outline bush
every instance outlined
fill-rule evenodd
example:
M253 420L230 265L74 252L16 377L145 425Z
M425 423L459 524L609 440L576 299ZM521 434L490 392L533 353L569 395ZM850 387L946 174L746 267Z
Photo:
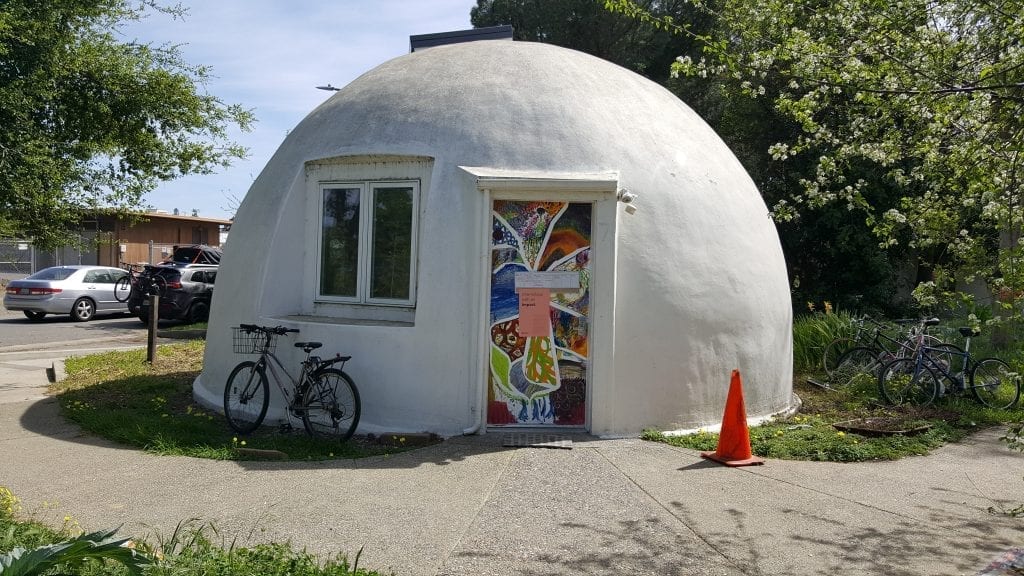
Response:
M821 361L825 347L836 338L843 337L854 337L853 317L847 312L837 310L836 312L816 313L801 315L794 319L793 332L793 348L794 370L798 372L818 371L821 367Z

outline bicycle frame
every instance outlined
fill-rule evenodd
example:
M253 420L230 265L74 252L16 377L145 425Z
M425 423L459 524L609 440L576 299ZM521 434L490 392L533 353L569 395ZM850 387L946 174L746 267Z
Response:
M956 387L956 392L961 392L977 386L968 385L968 376L975 362L970 353L971 333L961 329L961 333L965 340L963 350L952 348L942 348L924 345L924 332L916 336L917 347L915 371L920 371L923 361L927 359L928 367L938 372ZM957 356L961 358L961 370L957 373L952 372L953 364L951 360L948 370L930 354L934 352L952 356Z
M926 326L923 321L917 321L913 323L917 325L906 332L905 340L898 340L884 333L882 330L884 326L875 320L870 320L875 326L872 338L869 342L868 347L872 346L885 353L889 354L894 358L905 357L905 355L913 353L923 345L923 339L926 332ZM895 345L895 351L886 346L884 340ZM917 342L914 346L908 345L907 341ZM907 321L896 321L896 323L907 323Z
M277 356L272 352L267 351L262 353L260 359L256 361L256 368L266 371L265 369L269 367L269 372L275 384L282 393L288 402L288 407L292 408L301 400L302 394L308 383L309 376L311 372L308 361L303 361L301 370L298 379L294 378ZM283 373L291 384L296 393L294 397L288 391L274 365L276 365ZM273 362L268 361L269 358Z
M972 364L972 358L967 350L962 351L945 348L923 346L919 348L916 360L915 372L919 372L923 365L941 374L941 376L955 385L958 392L965 390L969 387L967 383L967 375ZM931 356L930 352L939 352L945 355L956 356L960 357L962 369L958 372L952 372L952 361L948 370L944 367L943 363Z

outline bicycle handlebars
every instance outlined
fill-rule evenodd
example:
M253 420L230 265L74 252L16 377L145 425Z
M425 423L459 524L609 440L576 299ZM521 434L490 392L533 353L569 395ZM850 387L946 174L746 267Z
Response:
M247 324L240 324L239 328L248 332L256 332L256 331L269 333L277 335L283 335L289 333L296 333L301 332L297 329L293 329L282 326L270 327Z

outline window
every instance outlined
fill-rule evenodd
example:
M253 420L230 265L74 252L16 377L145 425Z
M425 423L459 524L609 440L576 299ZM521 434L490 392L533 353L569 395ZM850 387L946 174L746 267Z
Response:
M322 184L320 198L320 234L318 250L319 279L318 300L358 303L411 306L415 303L416 234L419 187L418 181L370 182Z
M83 282L86 283L111 284L115 282L110 273L104 270L91 270L86 273Z

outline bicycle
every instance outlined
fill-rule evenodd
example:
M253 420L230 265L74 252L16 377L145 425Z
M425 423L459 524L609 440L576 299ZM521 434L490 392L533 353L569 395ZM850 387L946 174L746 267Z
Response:
M344 365L351 357L338 355L327 360L310 354L323 345L319 342L297 342L293 345L306 353L298 378L294 378L275 354L277 336L300 331L281 326L271 327L243 324L233 328L233 352L240 354L257 354L259 359L240 362L231 373L224 389L224 413L230 427L241 434L251 433L262 424L269 406L269 389L267 369L287 402L285 417L300 417L309 436L337 438L343 441L351 437L359 422L361 408L358 391L352 379L343 371ZM291 392L283 382L278 367L291 384ZM340 362L339 368L331 367Z
M833 340L826 346L822 358L822 365L827 375L831 376L840 365L845 356L857 348L867 348L877 355L890 354L893 358L902 356L916 348L915 340L918 332L926 330L926 326L920 324L920 320L906 319L893 320L893 323L899 325L910 325L905 335L898 339L891 337L883 331L890 327L867 316L853 320L856 330L853 337L840 337ZM938 338L927 334L926 338L936 345L940 342ZM874 324L874 330L870 334L865 326L866 321Z
M880 394L885 401L894 405L906 404L927 405L942 396L970 391L977 401L992 408L1007 409L1017 404L1021 391L1020 378L1007 363L997 358L990 357L977 360L969 353L970 338L980 333L971 328L964 327L957 329L965 339L965 345L963 349L947 344L936 346L920 345L914 357L897 358L886 365L879 374L878 383ZM961 370L953 373L954 357L961 358ZM949 382L950 386L946 387L939 377Z
M149 273L151 266L126 263L121 263L121 267L129 273L122 277L115 283L114 296L118 302L128 302L138 295L163 295L166 289L166 281L162 278Z
M896 358L902 358L914 355L919 348L926 343L935 347L948 346L958 350L955 346L945 344L935 337L926 332L928 327L936 325L941 321L937 318L914 320L896 320L898 324L915 323L907 331L908 336L900 340L893 338L882 332L884 325L872 319L866 317L860 320L857 337L868 343L866 345L856 346L847 350L840 355L835 367L829 375L829 384L838 387L851 386L860 381L871 381L877 377L881 368ZM864 320L870 321L876 326L870 341L861 336Z

